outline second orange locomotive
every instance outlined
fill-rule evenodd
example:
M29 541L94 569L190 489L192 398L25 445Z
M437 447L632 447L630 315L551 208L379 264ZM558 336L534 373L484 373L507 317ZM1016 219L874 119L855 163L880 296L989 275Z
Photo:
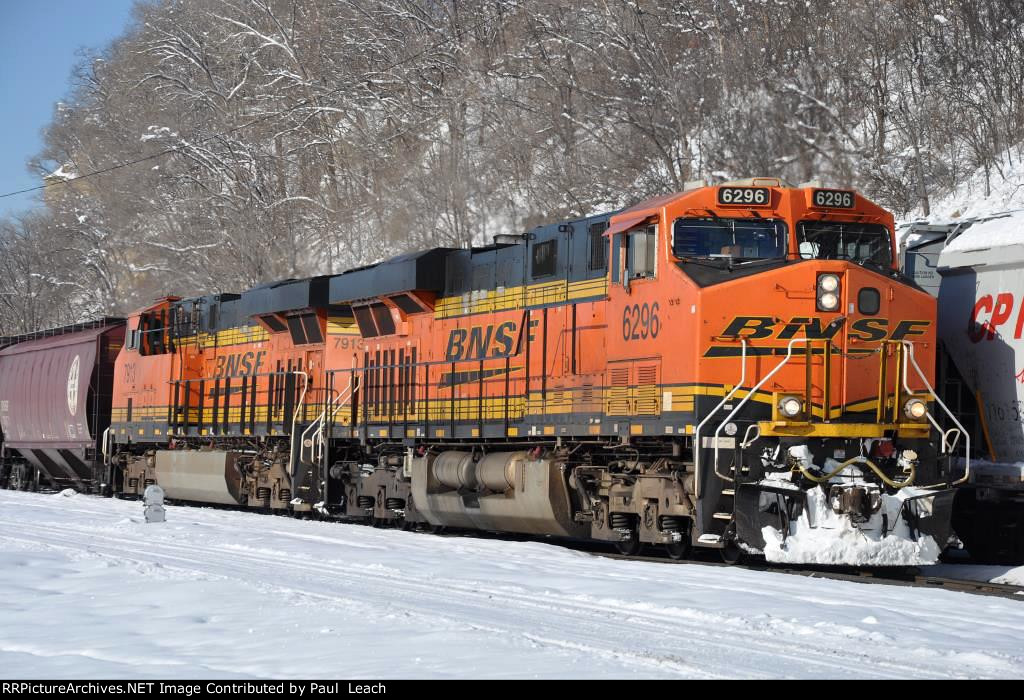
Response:
M692 546L720 549L728 561L756 551L775 561L902 565L933 561L947 542L953 477L947 466L958 432L934 394L935 300L898 275L891 215L852 191L788 187L766 178L701 188L651 200L619 212L553 224L476 249L434 249L333 276L283 282L241 293L162 301L132 316L115 377L113 417L105 450L119 492L137 493L154 481L179 500L236 504L384 523L516 532L610 541L627 553L654 542L681 558Z

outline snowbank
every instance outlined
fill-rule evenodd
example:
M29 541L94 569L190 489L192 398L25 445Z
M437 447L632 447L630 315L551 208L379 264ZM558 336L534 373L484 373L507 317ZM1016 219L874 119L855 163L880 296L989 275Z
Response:
M922 568L922 574L933 576L954 578L1024 587L1024 566L982 565L960 564L940 564Z

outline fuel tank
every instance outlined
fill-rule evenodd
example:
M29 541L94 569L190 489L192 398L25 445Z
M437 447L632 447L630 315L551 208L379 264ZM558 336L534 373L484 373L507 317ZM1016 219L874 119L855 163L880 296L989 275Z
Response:
M448 451L435 455L429 455L412 460L412 495L420 513L431 525L565 537L585 537L590 529L572 519L574 511L561 460L547 457L531 457L529 452L494 452L482 456L460 451Z

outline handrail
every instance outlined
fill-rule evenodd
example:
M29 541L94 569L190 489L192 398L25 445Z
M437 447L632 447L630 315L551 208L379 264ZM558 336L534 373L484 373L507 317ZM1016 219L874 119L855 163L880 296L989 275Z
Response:
M318 455L322 455L323 438L328 420L328 412L330 411L330 420L332 420L339 410L347 404L358 385L358 380L350 380L349 384L343 389L339 391L329 404L303 432L300 438L300 456L307 440L310 439L310 461L316 460Z
M101 443L101 454L103 459L103 463L106 467L110 464L109 457L109 434L111 429L109 426L102 432Z
M359 379L355 376L349 383L344 390L340 392L337 400L328 418L325 409L324 416L320 422L320 427L316 434L315 446L317 451L315 456L318 461L322 458L325 441L325 437L328 421L333 422L336 415L342 408L350 403L355 393L359 386Z
M254 388L258 379L271 378L283 378L289 375L300 376L305 380L298 398L298 404L292 413L291 427L294 434L298 416L304 415L304 403L305 397L311 384L309 376L305 371L288 369L233 376L208 376L174 379L170 379L165 382L175 388L183 386L187 398L191 387L198 385L202 387L203 383L214 383L225 382L225 388L231 379L241 379L243 383L251 379ZM184 404L178 403L176 391L173 405L176 412L183 412L186 407L190 413L194 410L205 405L201 392L199 396L199 403L195 406L189 405L187 399ZM268 403L275 402L271 394L272 387L264 387L258 394L267 396ZM227 425L228 394L224 394L223 410L225 411L224 425ZM268 414L283 412L283 407L277 406L273 411L268 404ZM258 392L253 388L253 403L248 407L254 410L256 406L255 401ZM189 423L187 414L184 422ZM241 419L244 424L245 420L244 414ZM276 391L281 385L272 389Z
M304 382L302 390L299 399L298 404L292 415L292 423L291 430L289 434L291 438L291 446L289 460L289 469L293 470L295 462L294 458L295 444L294 438L298 417L303 411L305 397L309 383L309 377L306 372L293 370L291 374L303 376ZM295 476L292 470L290 476Z
M799 342L808 343L814 340L809 338L794 338L787 344L787 353L784 359L749 390L747 394L733 409L729 415L719 423L714 435L714 466L715 474L724 480L731 482L735 480L720 473L718 466L719 447L718 438L721 430L746 404L754 394L792 358L794 344ZM810 363L811 357L809 352L806 359ZM805 410L810 410L809 405ZM825 397L826 403L829 397Z
M700 432L703 427L732 397L742 386L745 382L747 365L746 360L747 342L746 338L740 338L741 346L741 375L739 380L708 415L698 424L694 432L694 453L695 491L699 499L701 495L700 466L700 455L702 451L700 440Z
M949 434L955 432L965 437L965 474L953 484L962 484L970 478L970 436L945 403L939 398L916 361L914 354L912 341L900 341L905 348L901 370L903 388L909 396L915 393L909 386L909 367L912 366L926 388L928 393L941 407L956 427L944 432L929 412L925 414L927 419L942 435L943 448L951 451L959 441L958 438L949 444ZM793 338L787 345L786 356L769 372L757 382L718 425L714 433L714 470L717 477L733 483L735 479L722 473L719 468L719 436L725 425L736 416L757 392L792 359L795 343L809 343L814 339L806 338ZM700 443L700 432L705 425L740 388L746 377L746 341L742 340L742 369L740 381L696 427L694 434L695 491L700 496L700 455L703 449ZM946 485L939 483L920 488L935 488ZM899 411L902 407L894 406L894 412ZM746 434L743 442L747 441Z
M925 386L930 396L939 404L956 427L965 440L965 472L962 478L952 483L956 485L964 483L970 478L970 435L952 412L935 392L917 363L913 353L913 345L911 341L903 340L902 343L906 349L903 364L903 386L908 394L913 394L908 382L909 368L908 363L912 364L918 376ZM931 411L925 413L930 423L943 435L943 448L946 448L948 431L943 431L931 415ZM922 487L923 488L934 488L946 485L940 483ZM954 446L958 440L952 444Z

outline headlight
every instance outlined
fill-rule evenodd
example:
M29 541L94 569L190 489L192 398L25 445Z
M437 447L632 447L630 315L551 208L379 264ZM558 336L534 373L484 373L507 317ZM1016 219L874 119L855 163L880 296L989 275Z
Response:
M781 398L779 405L779 412L784 416L788 418L794 418L802 413L802 402L799 398L791 396Z
M904 404L904 412L906 416L912 420L922 420L927 415L927 405L925 401L917 398L911 398Z
M818 304L820 309L828 311L834 310L838 308L839 302L838 296L833 293L825 293L818 298Z
M833 311L838 310L840 302L841 281L839 275L832 273L825 273L819 275L817 279L817 309L825 311Z
M835 292L839 287L840 280L838 276L833 274L826 274L819 277L818 284L820 290L826 292Z

